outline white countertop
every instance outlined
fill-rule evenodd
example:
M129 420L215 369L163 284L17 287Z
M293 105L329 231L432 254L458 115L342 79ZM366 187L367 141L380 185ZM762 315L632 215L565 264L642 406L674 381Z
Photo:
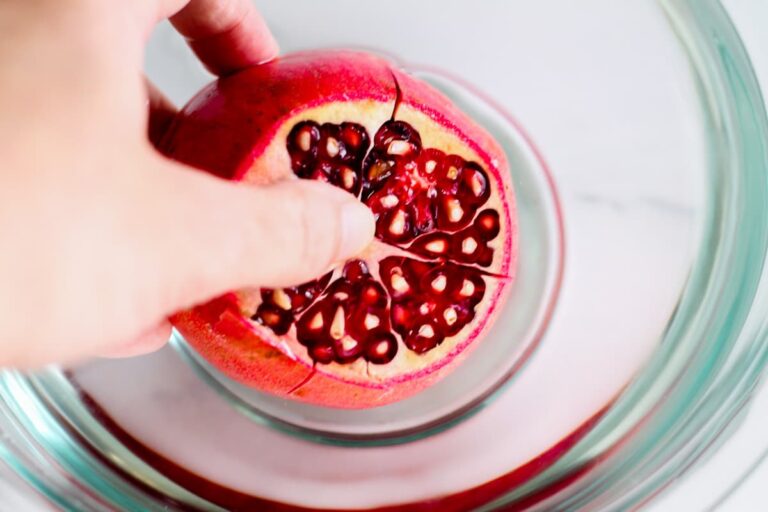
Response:
M768 430L768 389L764 386L751 407L731 429L732 437L704 463L694 469L654 501L646 508L653 512L716 510L723 512L741 512L768 510L768 485L763 484L768 480ZM765 29L768 18L768 3L763 0L724 0L750 51L756 68L763 84L768 90L768 33ZM52 509L40 498L29 498L27 486L0 464L0 509L22 512L31 512Z

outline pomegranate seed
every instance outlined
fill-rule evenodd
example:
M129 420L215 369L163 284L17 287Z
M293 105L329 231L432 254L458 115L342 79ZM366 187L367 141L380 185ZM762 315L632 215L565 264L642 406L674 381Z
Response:
M433 289L438 292L441 292L445 290L447 285L447 279L445 275L440 275L434 279L431 284Z
M288 312L265 303L262 303L258 308L252 319L260 324L270 328L276 335L282 335L287 333L293 321L292 315Z
M279 307L285 310L291 310L291 300L290 298L283 289L275 289L272 295L272 301Z
M368 169L367 175L369 180L375 182L380 181L384 181L390 177L393 166L390 162L382 161L374 161L372 165Z
M362 354L363 348L361 344L356 340L348 336L346 336L339 341L334 342L334 347L337 361L341 363L350 363L354 361Z
M405 340L406 346L418 354L422 354L430 350L442 342L442 337L436 335L436 333L433 327L428 325L424 325L419 329L419 333L423 331L432 336L423 336L418 333L407 336Z
M455 180L457 179L459 174L459 170L458 168L454 166L450 166L447 171L446 173L446 177L451 180Z
M368 330L372 330L380 325L380 320L377 316L370 314L366 314L364 322L365 328Z
M454 198L451 198L446 201L446 208L448 215L448 220L452 223L457 223L463 219L464 212L458 199Z
M401 294L403 294L409 291L410 287L406 280L402 275L398 273L394 273L391 278L391 285L393 290Z
M406 308L399 304L395 304L391 310L393 323L397 325L404 326L407 324L410 319L410 315Z
M445 252L447 248L447 242L443 239L435 240L425 244L425 248L429 251L436 254L441 254Z
M465 254L472 254L476 250L478 245L476 241L473 238L469 237L462 240L462 252Z
M395 206L399 203L399 199L394 194L388 194L380 199L380 204L385 208L391 208Z
M402 235L405 231L405 212L401 209L396 211L394 215L390 224L389 230L392 234L397 236Z
M326 144L326 152L328 156L332 158L336 157L339 153L340 148L339 147L339 143L334 137L328 137Z
M336 311L330 329L330 334L333 339L337 340L341 339L345 332L345 317L343 308L339 306Z
M427 174L431 174L435 171L437 164L434 160L430 160L426 162L425 167L425 171Z
M409 124L401 121L392 121L385 122L377 132L374 138L374 145L380 148L387 148L394 141L406 141L418 151L421 146L421 141L420 136L416 130Z
M432 338L435 336L435 332L433 327L432 326L428 324L423 324L425 325L422 325L418 332L419 336L421 336L427 338Z
M352 189L356 183L357 177L354 171L348 167L343 167L340 171L343 187L348 190Z
M383 332L370 342L368 344L365 355L367 361L374 364L385 364L390 362L395 356L397 354L398 348L397 342L392 334L387 332Z
M446 324L450 326L454 324L458 320L458 316L454 308L450 307L444 310L443 316Z
M425 302L420 305L419 309L419 313L422 315L427 315L431 313L435 306L434 303L429 302Z
M321 330L324 324L322 313L318 311L310 321L308 327L313 330Z
M465 297L470 297L474 294L475 290L475 285L469 280L465 279L463 282L462 287L460 291L460 294Z
M483 210L478 215L474 223L477 228L485 240L490 240L494 238L498 235L500 229L499 224L499 214L494 210Z
M401 156L405 155L409 153L413 150L412 146L407 142L399 140L395 140L390 143L387 150L388 154Z
M486 189L486 181L484 177L478 172L473 172L469 178L470 182L470 186L473 193L476 197L481 197L484 193Z
M298 135L297 139L297 143L300 149L305 152L310 151L312 139L310 130L306 129L301 131Z
M261 316L261 318L267 326L274 326L278 324L280 320L280 316L272 311L264 311Z
M341 136L345 144L354 150L363 150L367 149L368 137L364 127L354 123L342 123L342 134Z
M309 350L310 355L314 361L324 364L328 364L334 360L335 354L333 348L328 344L317 344L310 347Z
M378 283L371 281L364 289L362 295L363 301L370 306L385 307L387 304L387 299L385 290Z
M493 259L493 251L489 249L485 249L480 256L477 263L481 266L486 267L491 266Z
M367 264L363 261L358 259L347 261L342 272L342 276L346 279L353 282L358 281L370 275Z

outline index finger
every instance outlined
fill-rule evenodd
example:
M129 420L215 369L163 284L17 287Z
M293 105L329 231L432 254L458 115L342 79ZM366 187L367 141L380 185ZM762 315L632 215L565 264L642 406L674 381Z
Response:
M255 7L251 0L191 0L170 18L171 23L187 40L190 46L205 66L216 75L228 74L243 68L270 60L278 54L278 46L264 20Z

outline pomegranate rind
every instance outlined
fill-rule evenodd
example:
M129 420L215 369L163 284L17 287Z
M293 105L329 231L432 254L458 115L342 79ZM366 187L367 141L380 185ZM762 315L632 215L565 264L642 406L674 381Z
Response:
M302 52L280 57L273 61L241 71L235 75L215 81L196 94L182 110L169 130L162 144L165 153L178 161L227 179L241 180L256 158L262 154L286 119L299 111L332 102L371 101L389 104L395 100L397 93L390 66L386 61L368 54L352 52Z
M485 307L456 344L436 348L425 367L381 379L355 373L338 365L315 365L295 342L291 346L267 329L248 320L241 294L233 293L174 316L171 321L188 342L214 366L241 383L272 394L330 407L361 408L383 405L407 398L439 381L465 359L478 339L486 334L514 280L517 232L514 198L504 153L492 137L430 86L398 70L389 62L365 53L342 51L297 53L220 80L206 87L180 112L163 145L168 156L226 179L265 184L292 175L284 148L284 137L292 124L333 102L355 110L370 110L374 125L390 114L399 99L396 118L417 124L430 120L464 144L488 170L496 186L496 200L491 206L501 210L500 246L489 271L505 277L489 280Z

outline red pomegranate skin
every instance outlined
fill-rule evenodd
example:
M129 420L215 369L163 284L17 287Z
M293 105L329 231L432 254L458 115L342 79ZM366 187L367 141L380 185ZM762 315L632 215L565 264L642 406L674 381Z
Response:
M283 348L279 341L257 329L241 309L241 296L234 292L173 316L171 320L175 327L204 358L229 377L267 393L320 405L344 408L364 408L388 404L408 397L430 386L452 371L469 353L473 341L483 337L497 314L513 282L517 256L515 203L504 153L491 136L456 108L449 100L426 84L397 69L391 62L366 53L339 50L291 54L218 80L203 88L179 113L161 146L168 157L226 179L257 184L266 184L285 177L285 170L276 171L278 163L267 152L281 128L304 110L336 103L369 100L393 105L396 111L407 106L427 116L474 151L483 166L494 174L503 201L493 206L505 220L503 241L498 249L501 263L493 271L499 284L482 300L488 304L482 319L449 354L428 368L404 374L383 382L347 379L320 371L318 365Z

